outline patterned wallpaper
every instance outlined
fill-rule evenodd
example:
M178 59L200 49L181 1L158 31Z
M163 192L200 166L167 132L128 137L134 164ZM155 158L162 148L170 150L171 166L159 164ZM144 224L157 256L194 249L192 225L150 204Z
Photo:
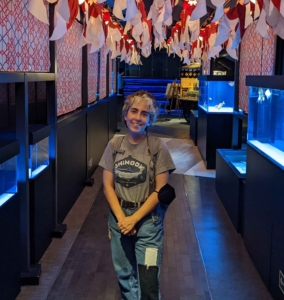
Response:
M74 23L63 38L56 42L57 68L58 68L57 73L56 85L57 87L57 116L73 111L82 105L81 85L82 81L82 48L79 47L78 42L80 39L82 32L82 25L75 21Z
M256 22L249 26L246 30L243 38L241 44L240 63L239 86L239 108L243 110L248 113L248 88L245 84L245 77L248 75L274 75L274 59L275 37L271 28L269 31L269 38L262 38L260 34L256 30Z
M39 21L30 14L27 9L28 4L28 0L15 1L11 2L0 0L0 71L25 71L48 72L50 67L49 44L49 26Z
M111 55L108 55L109 65L109 94L115 93L114 92L114 87L113 85L114 81L113 66L112 62Z
M107 96L106 91L106 69L107 63L106 58L107 60L106 50L106 46L104 45L100 50L100 77L99 94L100 92L99 98L100 100L106 97Z
M113 59L110 58L111 56L109 54L109 90L109 94L114 94L116 91L116 81L117 77L116 70L116 59L117 58Z
M93 53L89 53L90 49L91 49L91 45L89 43L88 48L88 94L88 103L94 102L95 101L97 96L98 78L98 52Z

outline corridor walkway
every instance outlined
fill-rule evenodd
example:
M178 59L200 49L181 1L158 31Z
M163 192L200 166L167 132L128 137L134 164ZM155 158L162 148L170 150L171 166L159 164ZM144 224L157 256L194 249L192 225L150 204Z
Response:
M175 187L177 196L175 200L168 209L165 220L165 243L161 279L161 288L163 300L272 300L255 269L245 249L241 238L235 231L215 191L215 171L205 169L198 150L188 136L189 126L180 119L162 119L151 128L150 134L160 136L167 144L177 168L170 178L170 183ZM72 209L64 221L68 230L62 239L54 239L40 262L42 267L41 285L37 286L25 286L16 300L120 300L118 288L111 261L109 242L107 236L107 225L108 207L102 191L102 169L98 168L93 176L95 181L94 186L85 188ZM126 133L122 128L120 134Z

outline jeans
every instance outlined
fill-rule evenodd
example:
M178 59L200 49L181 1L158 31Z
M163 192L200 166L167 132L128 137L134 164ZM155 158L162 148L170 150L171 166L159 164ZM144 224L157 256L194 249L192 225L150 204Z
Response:
M167 206L159 203L156 208L149 214L136 224L137 235L132 236L128 236L121 234L118 228L116 219L112 212L110 212L108 222L113 264L116 272L120 288L121 294L123 300L141 300L145 299L152 300L156 300L161 299L158 280L159 280L162 256L163 242L164 233L163 222ZM127 217L131 215L137 210L133 209L122 209Z

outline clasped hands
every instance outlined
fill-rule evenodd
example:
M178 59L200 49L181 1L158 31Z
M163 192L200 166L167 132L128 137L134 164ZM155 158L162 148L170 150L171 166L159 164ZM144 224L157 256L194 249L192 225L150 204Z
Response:
M130 216L126 216L120 219L119 219L117 224L119 229L122 234L127 235L135 235L137 231L136 232L135 226L137 222L135 218L136 217Z

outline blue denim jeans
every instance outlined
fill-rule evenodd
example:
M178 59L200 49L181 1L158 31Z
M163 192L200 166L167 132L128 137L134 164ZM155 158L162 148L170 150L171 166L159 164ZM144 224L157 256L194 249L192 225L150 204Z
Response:
M136 224L137 235L131 236L122 235L118 229L116 217L110 211L108 223L110 232L111 247L113 264L116 272L121 292L121 296L123 300L139 300L144 298L154 300L161 299L158 283L160 272L162 256L163 242L164 233L163 222L167 206L158 204L158 206L149 214ZM137 210L127 209L122 209L127 217L131 215ZM154 291L149 296L149 283ZM139 273L143 280L145 284L141 284L142 279L139 281Z

